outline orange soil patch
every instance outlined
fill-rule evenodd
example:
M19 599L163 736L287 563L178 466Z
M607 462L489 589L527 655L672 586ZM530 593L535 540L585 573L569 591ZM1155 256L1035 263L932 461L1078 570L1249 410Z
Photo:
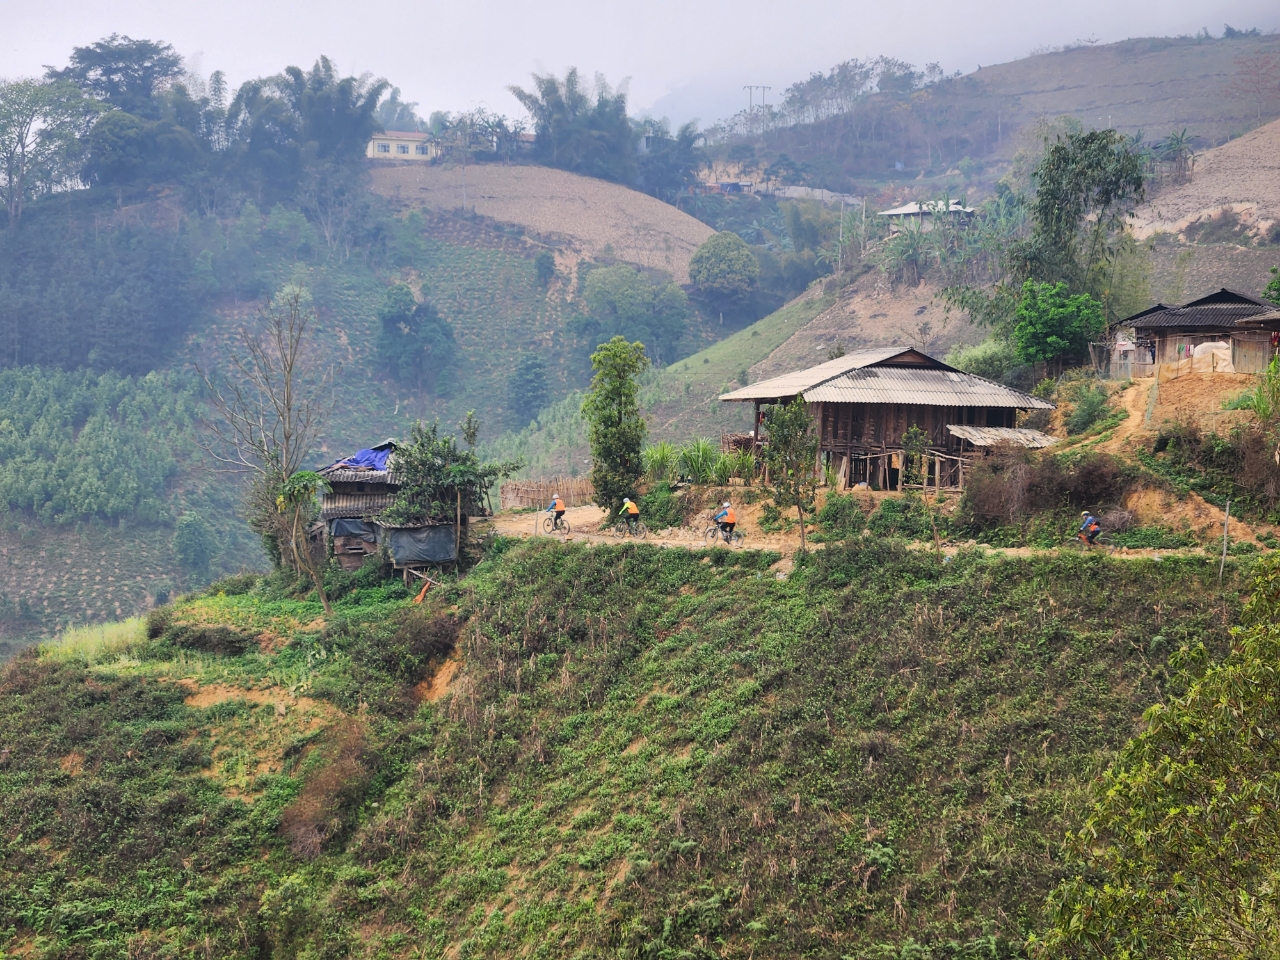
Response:
M1139 526L1159 526L1190 530L1207 539L1221 536L1225 512L1203 500L1199 495L1192 493L1181 499L1170 493L1155 489L1143 488L1132 491L1125 499L1125 508L1134 511ZM1253 539L1254 533L1250 526L1231 517L1229 535L1232 539Z
M1193 374L1160 383L1150 428L1157 428L1166 421L1191 421L1202 429L1224 433L1237 424L1248 420L1253 415L1247 411L1223 411L1223 403L1255 385L1258 379L1250 374L1205 374Z
M254 704L273 704L278 715L285 715L291 709L307 713L319 708L320 713L337 712L334 708L309 698L292 696L283 688L272 688L265 690L249 689L223 684L200 685L193 679L185 678L177 682L191 692L183 701L189 706L201 709L240 698Z
M449 690L450 684L461 667L461 661L454 658L449 658L442 663L432 676L422 681L414 687L414 697L420 702L438 702Z
M266 631L258 636L258 644L260 652L267 655L275 654L288 645L288 639L272 631Z
M60 768L65 772L73 776L79 775L83 770L85 755L77 751L72 751L61 759L59 763Z

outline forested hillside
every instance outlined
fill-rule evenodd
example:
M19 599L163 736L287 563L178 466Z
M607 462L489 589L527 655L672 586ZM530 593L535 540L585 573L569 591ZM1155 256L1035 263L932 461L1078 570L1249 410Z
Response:
M1273 74L1280 44L1275 35L1229 28L1218 39L1203 31L1195 37L1138 38L1110 44L1082 41L997 65L983 64L946 76L938 64L919 65L888 57L847 61L789 86L775 104L722 121L708 131L715 144L710 153L720 165L786 183L803 183L832 190L874 194L885 186L925 178L931 187L950 182L954 191L970 184L987 184L1002 172L1023 141L1016 134L1044 119L1068 116L1088 127L1112 127L1153 144L1171 133L1186 132L1199 148L1215 145L1280 115L1280 88L1258 81Z
M280 578L228 580L130 627L79 635L10 663L0 680L0 815L4 828L0 916L5 951L46 955L206 952L229 957L404 953L426 956L709 956L1020 957L1027 934L1044 928L1043 898L1064 874L1058 844L1087 802L1086 790L1153 700L1182 688L1167 660L1202 643L1210 654L1226 650L1239 605L1233 560L1220 587L1216 563L1193 557L1155 562L1074 558L998 559L967 552L947 561L880 541L830 546L782 577L768 554L539 543L495 543L479 568L414 608L402 588L349 577L332 583L336 613L322 621L319 603L296 600Z

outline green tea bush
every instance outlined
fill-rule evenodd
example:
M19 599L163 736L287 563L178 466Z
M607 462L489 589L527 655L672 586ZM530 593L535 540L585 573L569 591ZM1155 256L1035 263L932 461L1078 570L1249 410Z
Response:
M865 516L859 504L852 495L831 494L827 498L823 506L817 513L817 519L825 534L835 537L846 537L860 534L865 526Z
M686 521L686 508L684 499L674 492L670 483L665 481L654 484L652 488L638 498L638 503L644 523L652 530L658 530L683 526Z
M896 537L912 540L932 540L935 522L940 536L946 536L949 530L944 517L936 516L931 524L929 507L921 498L912 496L882 500L878 508L868 519L866 526L875 535L881 537Z

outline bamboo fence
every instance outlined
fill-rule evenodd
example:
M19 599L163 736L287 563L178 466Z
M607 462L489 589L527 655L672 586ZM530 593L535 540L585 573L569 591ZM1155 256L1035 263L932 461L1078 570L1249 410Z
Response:
M531 507L545 507L549 505L552 495L558 493L568 508L593 503L594 489L589 477L568 478L554 477L549 478L505 481L500 488L500 508L504 510Z

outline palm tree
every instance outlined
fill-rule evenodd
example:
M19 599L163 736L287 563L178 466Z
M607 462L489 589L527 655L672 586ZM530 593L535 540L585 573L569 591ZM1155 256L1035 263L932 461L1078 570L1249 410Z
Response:
M1191 146L1191 138L1188 134L1188 130L1184 128L1181 132L1173 132L1156 146L1162 160L1172 164L1174 180L1188 180L1194 165L1195 154Z

